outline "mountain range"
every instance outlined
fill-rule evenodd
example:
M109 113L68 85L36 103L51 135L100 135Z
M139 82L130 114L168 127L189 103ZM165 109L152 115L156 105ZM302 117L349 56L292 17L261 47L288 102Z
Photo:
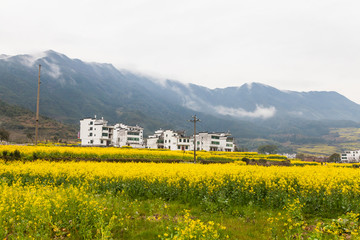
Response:
M245 83L238 87L232 87L212 89L193 84L185 84L170 79L162 80L126 70L115 68L112 64L102 63L91 63L76 59L72 59L63 54L50 50L34 55L29 54L12 56L0 55L0 99L11 104L15 104L34 111L36 104L38 65L41 64L41 82L40 113L44 115L66 123L78 124L80 119L96 115L108 119L110 123L121 122L129 124L139 124L145 128L145 134L149 134L158 128L184 129L191 133L192 125L188 121L194 113L202 120L198 125L198 131L231 131L236 138L254 138L258 137L267 138L292 135L296 134L311 138L324 136L328 131L329 127L350 126L357 126L360 118L360 105L353 102L336 92L315 91L307 92L285 91L259 83Z

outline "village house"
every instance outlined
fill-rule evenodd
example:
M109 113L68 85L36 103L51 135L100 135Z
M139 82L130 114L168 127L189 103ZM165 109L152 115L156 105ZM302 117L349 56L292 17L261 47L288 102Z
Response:
M112 146L117 147L130 146L136 148L167 149L171 150L194 151L194 140L193 136L186 136L184 131L163 130L161 129L157 130L154 134L149 136L145 141L143 137L143 128L139 126L130 126L120 123L113 125L108 125L108 121L104 120L103 118L99 119L93 118L85 118L80 121L80 137L82 146ZM222 151L233 152L235 148L234 140L230 133L215 133L201 132L196 135L196 150L215 151Z
M190 137L186 136L184 131L163 130L161 129L156 131L155 131L154 135L150 135L147 139L147 144L146 144L148 148L157 149L161 149L180 150L191 150L190 148L191 144L190 141Z
M113 130L113 126L108 126L108 121L104 120L103 118L99 119L96 119L96 115L95 118L87 118L80 120L80 134L79 138L81 139L81 145L84 146L110 146L112 141Z
M145 148L143 136L143 128L139 126L130 126L120 123L113 126L109 125L107 121L102 118L97 120L95 115L95 118L87 118L80 120L80 133L79 137L81 140L81 146L116 146L114 147L130 146L136 148Z
M112 143L113 146L118 147L126 146L130 146L134 148L145 148L145 146L143 136L143 128L139 126L130 126L120 123L114 125Z
M230 133L216 133L200 132L197 136L196 134L196 139L197 143L196 144L197 150L214 151L222 151L233 152L235 148L234 140Z
M341 162L344 163L359 163L360 161L360 150L356 150L354 151L345 151L345 152L341 154Z
M154 135L149 136L147 140L147 148L158 149L163 148L173 150L189 150L194 151L194 140L193 136L186 136L184 131L163 130L162 129L155 131ZM234 139L232 138L230 133L215 133L201 132L196 135L196 150L215 151L224 151L233 152L235 148Z

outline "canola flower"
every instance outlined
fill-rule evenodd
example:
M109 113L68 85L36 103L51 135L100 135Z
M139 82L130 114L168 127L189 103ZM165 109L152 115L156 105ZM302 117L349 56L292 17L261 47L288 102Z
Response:
M0 160L0 191L4 194L0 195L0 237L6 237L28 239L38 239L37 233L41 232L44 239L53 238L71 238L74 234L90 239L106 239L111 237L113 225L126 231L126 222L134 217L108 206L109 200L119 195L129 197L129 199L153 199L174 200L193 205L200 205L207 212L230 210L235 213L237 207L253 205L265 208L283 209L289 213L278 217L283 223L282 228L287 228L289 236L296 234L306 225L302 214L331 218L352 211L348 218L339 219L329 225L320 224L316 229L319 233L347 234L341 230L343 226L352 227L351 235L355 237L359 229L358 225L354 226L355 220L347 221L342 220L358 218L360 197L360 173L358 169L339 167L335 164L298 167L268 167L240 165L236 163L203 165L186 163L178 164L154 163L64 162L39 161L27 162L17 161L8 163ZM201 240L202 233L210 239L218 239L226 236L220 234L221 226L211 228L213 224L194 219L185 215L172 230L161 234L161 238L180 239L189 239L196 236ZM278 220L272 218L268 221L275 224Z
M73 162L57 162L37 161L28 163L16 162L9 164L0 164L0 177L10 184L19 180L24 184L33 183L82 186L99 192L108 191L115 193L124 193L131 197L138 198L155 198L160 197L167 200L179 200L185 202L201 203L204 208L215 206L214 211L231 206L239 206L251 203L272 208L282 208L289 200L297 199L304 205L303 212L328 217L336 213L344 213L345 209L359 211L360 183L360 173L358 169L327 166L277 167L246 166L235 164L213 164L209 165L191 164L142 163Z
M173 228L168 228L169 232L164 233L163 236L159 235L159 238L165 240L188 240L192 239L197 240L203 239L212 240L227 239L230 237L222 232L227 228L220 224L216 224L212 221L207 222L203 222L199 219L193 219L188 211L185 210L184 216L178 221L177 225Z
M0 156L5 152L10 153L16 150L19 151L24 159L31 160L35 158L45 159L80 158L93 159L91 158L106 159L159 159L191 161L193 158L193 151L172 151L165 149L144 149L122 148L108 147L110 148L92 147L83 147L49 146L45 145L43 146L11 145L0 145ZM277 155L265 155L254 152L214 152L198 151L197 156L198 160L220 160L237 161L243 158L248 158L257 160L260 159L266 159L274 161L283 161L287 159L286 157Z
M105 199L97 197L84 190L83 187L78 188L73 186L66 187L60 186L42 186L36 183L24 186L20 179L9 186L5 181L0 182L0 192L2 193L0 199L0 236L3 239L60 239L69 238L75 235L75 239L80 236L87 239L108 239L104 235L109 235L109 228L113 219L107 216L107 211L104 210L106 205Z
M100 194L92 189L91 185L74 186L74 185L67 186L48 183L44 186L41 182L37 180L33 183L25 183L21 177L9 184L3 177L0 181L0 190L2 194L0 197L0 237L3 239L112 239L117 238L116 231L125 232L136 224L138 224L134 221L145 221L138 213L139 210L138 201L119 203L116 197L112 194L107 192ZM199 220L195 220L191 217L189 212L186 213L172 228L170 220L171 229L173 229L173 233L165 233L160 236L173 236L168 239L206 239L227 239L222 230L226 228L213 222L205 223ZM146 217L146 221L160 221L162 217L155 217ZM165 203L162 208L167 209L167 205ZM114 206L114 202L119 205ZM123 211L127 207L127 212ZM165 224L169 222L164 221Z

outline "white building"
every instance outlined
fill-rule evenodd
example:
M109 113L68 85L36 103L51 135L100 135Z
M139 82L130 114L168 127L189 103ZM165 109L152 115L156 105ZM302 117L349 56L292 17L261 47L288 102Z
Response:
M80 120L80 133L81 145L84 146L110 146L112 141L113 131L113 127L107 125L108 122L102 118L103 119L96 119L96 117L94 118L87 118Z
M186 137L184 134L184 131L163 130L162 129L155 131L154 135L149 136L147 140L147 147L149 148L156 149L160 149L181 150L190 150L190 137Z
M163 142L164 143L162 136L164 130L160 129L160 130L155 131L154 135L151 135L147 138L146 143L147 148L155 149L159 149L164 148Z
M172 130L165 130L163 133L163 139L164 143L163 144L165 149L176 150L178 150L178 141L179 133Z
M178 150L182 150L184 151L188 150L192 150L194 149L193 144L193 137L186 136L184 135L180 135L177 140L178 140L177 147Z
M130 146L136 148L144 148L145 146L143 136L143 128L139 126L130 126L123 124L119 123L121 124L115 124L113 128L114 128L113 132L112 145L118 147L126 146Z
M154 149L162 149L190 151L194 151L194 141L193 136L186 136L184 131L162 130L162 129L155 131L154 135L149 136L145 144L143 136L143 128L139 126L130 126L120 123L110 126L106 120L102 119L96 119L96 115L95 118L87 118L80 120L80 137L82 146L116 146L114 147L130 146L134 148L142 148L146 147ZM201 132L196 135L196 150L215 151L224 151L233 152L235 148L234 139L232 138L230 133L215 133Z
M103 119L96 119L96 115L95 118L87 118L80 120L80 136L82 146L117 146L115 147L130 146L136 148L144 148L145 146L143 136L143 128L139 126L130 126L123 124L117 124L113 126L108 125L108 122L102 118Z
M184 131L162 130L161 129L156 131L154 135L149 136L147 140L147 147L155 149L163 148L173 150L189 150L194 151L194 141L193 136L185 136ZM211 133L203 132L196 135L196 150L215 151L227 151L232 152L235 148L234 140L229 133Z
M230 133L216 133L200 132L196 137L196 149L198 150L213 151L223 151L232 152L236 149L235 148L234 140ZM192 148L193 150L193 145Z
M356 163L360 162L360 150L355 150L357 151L345 151L345 152L341 154L341 162L344 163Z

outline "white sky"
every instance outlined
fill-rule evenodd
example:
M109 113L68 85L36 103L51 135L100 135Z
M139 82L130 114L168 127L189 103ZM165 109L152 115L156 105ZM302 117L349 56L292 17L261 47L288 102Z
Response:
M247 82L260 82L284 90L307 91L313 90L336 91L360 104L359 80L360 76L360 0L344 0L340 1L326 0L188 0L175 1L171 0L71 0L0 0L0 54L12 55L30 53L51 49L65 54L70 57L90 61L111 63L120 68L124 68L158 77L193 83L212 88L234 86L239 86Z

